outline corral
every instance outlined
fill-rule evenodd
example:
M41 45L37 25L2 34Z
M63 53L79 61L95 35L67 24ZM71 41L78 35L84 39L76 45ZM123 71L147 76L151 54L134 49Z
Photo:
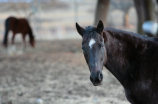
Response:
M24 53L20 48L8 53L0 46L0 54L1 52L0 59L0 100L2 104L35 104L42 99L43 104L129 104L125 98L123 88L117 80L113 76L113 75L104 68L103 74L104 76L103 84L100 86L94 87L89 79L90 73L85 61L81 48L81 39L75 40L65 40L43 41L37 41L37 45L35 49L32 49L28 46ZM20 42L15 46L20 47Z

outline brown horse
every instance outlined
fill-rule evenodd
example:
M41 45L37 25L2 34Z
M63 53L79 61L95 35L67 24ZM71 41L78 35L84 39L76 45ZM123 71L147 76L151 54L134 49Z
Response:
M83 38L82 42L82 46L83 52L91 74L90 79L94 86L100 85L103 79L103 77L102 70L104 65L118 80L122 85L124 88L126 96L128 100L131 104L158 104L158 38L150 38L134 33L124 31L111 28L104 28L102 21L99 21L97 27L87 26L89 27L84 28L80 26L76 23L76 27L78 32L82 37Z
M22 35L24 46L25 48L26 46L25 38L27 34L28 36L29 34L29 38L30 40L29 41L32 47L35 47L35 41L34 36L32 32L32 30L28 22L25 18L22 18L18 19L14 17L10 17L6 19L5 24L5 33L3 43L3 44L6 48L8 46L7 41L8 43L8 32L11 30L13 33L12 40L12 44L14 44L14 40L15 36L17 33L21 33Z

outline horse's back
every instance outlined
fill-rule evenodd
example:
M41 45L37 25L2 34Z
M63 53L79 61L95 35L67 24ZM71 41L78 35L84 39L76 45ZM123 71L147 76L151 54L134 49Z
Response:
M5 22L14 23L12 22L17 22L19 20L17 18L10 16L12 17L8 17Z
M28 33L30 30L31 29L29 24L27 20L28 19L22 18L8 17L6 20L5 24L8 26L9 30L11 30L15 33Z
M5 20L16 20L18 19L12 16L9 17Z
M24 18L20 18L18 19L19 23L20 23L24 25L28 28L30 28L28 20Z
M17 18L12 16L10 17L9 17L5 20L8 21L11 23L14 23L14 25L18 23L19 24L20 23L24 23L25 25L29 25L28 21L26 20L28 19L22 18Z

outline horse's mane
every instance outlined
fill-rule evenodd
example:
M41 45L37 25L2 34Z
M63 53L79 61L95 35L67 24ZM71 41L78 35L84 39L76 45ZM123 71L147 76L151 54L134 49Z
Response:
M149 38L148 37L144 35L142 35L135 33L127 31L115 29L113 28L105 28L104 30L110 33L114 36L114 35L117 36L125 36L123 35L129 36L134 38L143 39L145 40Z
M155 43L157 44L158 42L158 38L154 37L152 38L145 36L147 35L142 35L135 33L127 31L120 30L112 28L104 28L104 33L105 31L109 33L110 33L111 36L121 40L127 41L131 41L132 42L133 41L137 43L143 42L144 44L144 42L148 43L148 42L156 44Z
M153 41L158 43L158 38L154 37L149 38L152 40L153 40Z

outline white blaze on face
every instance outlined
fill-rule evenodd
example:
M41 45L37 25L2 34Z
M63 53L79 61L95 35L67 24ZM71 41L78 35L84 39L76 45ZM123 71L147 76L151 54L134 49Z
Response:
M93 45L97 42L93 39L92 38L89 42L89 46L91 50L93 46Z

